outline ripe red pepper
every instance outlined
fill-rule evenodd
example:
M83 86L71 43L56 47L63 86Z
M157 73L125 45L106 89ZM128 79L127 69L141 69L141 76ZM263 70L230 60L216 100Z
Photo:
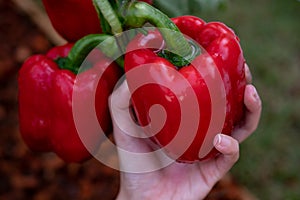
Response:
M69 42L74 42L78 40L86 35L91 34L102 33L101 27L96 10L93 5L92 0L43 0L43 4L53 26L59 34ZM145 2L152 4L152 0L142 0Z
M98 87L94 96L96 102L95 107L97 118L104 133L110 133L112 129L107 100L115 85L122 73L120 69L114 62L110 64L110 60L97 50L97 63L91 61L92 67L76 75L76 67L68 64L59 64L61 59L71 56L70 50L73 44L67 44L62 46L52 48L46 55L36 55L31 57L24 63L19 72L18 82L19 86L19 110L20 132L26 144L34 151L53 151L66 162L81 162L91 157L91 155L82 142L77 132L72 111L72 99L73 91L79 92L87 105L95 87ZM100 133L87 132L90 143L95 149L101 143L102 139ZM74 81L81 79L84 84L74 87ZM99 80L100 72L104 72ZM82 50L77 53L82 53Z
M169 36L163 32L151 32L147 35L139 34L128 46L125 58L125 69L126 75L132 70L144 67L148 64L148 68L143 75L136 76L132 75L127 75L128 86L132 93L132 102L139 123L143 126L149 125L151 121L149 114L151 106L158 104L163 106L167 114L167 118L163 127L156 135L152 136L150 131L146 128L146 133L150 134L152 140L161 147L168 145L177 134L181 121L182 114L180 108L180 103L189 100L190 96L189 92L184 92L182 81L178 81L175 69L190 84L196 95L199 106L201 118L196 134L191 143L182 154L177 155L177 149L181 148L179 143L165 150L167 154L182 162L192 162L209 158L216 155L217 151L213 149L202 155L200 151L212 119L212 101L208 87L205 81L206 77L203 77L196 68L209 68L216 73L220 73L226 94L226 105L225 122L223 128L222 133L230 135L235 125L239 123L243 116L244 111L243 98L246 81L244 73L244 66L245 62L239 40L233 31L222 23L216 22L206 23L202 20L196 17L190 16L181 16L172 20L180 30L180 31L193 39L203 47L207 52L203 52L194 58L193 65L181 66L176 66L162 56L158 53L159 49L152 49L148 47L152 44L162 44L162 36L166 40ZM179 99L169 88L156 84L148 84L141 87L134 91L136 83L140 81L139 77L154 83L164 83L171 85L175 88L182 88ZM135 9L132 15L128 17L127 22L135 15L147 12L137 11ZM168 24L158 20L149 20L152 22L160 24ZM186 138L189 138L191 133L187 132ZM193 117L194 110L190 110L191 116ZM211 64L213 58L215 65ZM168 46L171 43L167 41L166 42Z

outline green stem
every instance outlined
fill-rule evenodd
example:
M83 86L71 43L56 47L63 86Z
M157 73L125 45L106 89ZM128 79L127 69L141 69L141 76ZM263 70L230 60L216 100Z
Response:
M117 53L118 49L115 39L111 36L102 34L90 34L92 35L88 35L77 41L71 50L66 58L58 61L60 68L69 70L76 74L77 74L81 65L86 58L89 53L100 44L103 43L99 47L104 54L109 57L112 57Z
M121 16L123 16L127 9L130 5L132 3L136 1L137 0L117 0L117 2L118 12L119 12Z
M183 35L178 28L172 21L169 17L157 9L146 3L142 2L134 2L129 6L127 10L124 14L125 21L125 25L127 26L136 28L141 27L147 22L148 22L157 27L161 33L167 45L169 51L170 51L176 55L176 54L184 59L190 63L195 57L194 52L190 44Z
M122 26L122 25L119 20L118 16L117 16L108 0L93 0L93 2L100 17L102 15L106 20L110 26L113 34L118 34L122 32L123 31Z

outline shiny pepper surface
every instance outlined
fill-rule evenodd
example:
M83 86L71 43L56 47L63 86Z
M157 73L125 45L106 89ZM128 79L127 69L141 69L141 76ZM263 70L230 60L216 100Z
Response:
M209 147L203 150L202 149L206 139L208 129L214 125L214 116L212 116L212 102L221 101L225 98L224 109L219 109L219 117L224 111L224 120L220 132L230 135L234 128L242 119L244 111L243 99L246 82L244 72L244 66L245 62L239 40L232 30L223 24L218 22L207 23L197 17L189 16L183 16L172 19L183 34L187 35L193 39L205 49L199 54L190 65L179 68L173 65L166 59L158 55L159 49L155 49L147 48L153 44L162 44L162 38L159 32L149 32L148 35L139 35L129 44L125 58L125 69L127 76L129 89L132 91L132 102L139 124L143 126L147 126L146 133L150 136L152 141L161 148L164 147L166 152L170 157L175 159L180 162L193 162L199 160L203 160L214 156L218 153L213 147L212 143L213 137L210 138ZM179 142L170 145L181 127L183 113L180 107L183 102L188 102L191 96L187 91L192 88L196 96L196 107L190 107L190 121L195 118L199 117L195 135L191 135L193 131L186 131ZM163 127L154 133L149 130L149 125L160 115L152 115L155 113L151 107L158 104L163 107L167 115ZM220 74L222 84L216 87L224 87L224 97L220 96L212 97L213 96L206 83L207 79L214 79L214 73ZM145 67L146 66L142 76L130 75L130 71ZM142 78L150 83L136 89L136 83ZM211 71L212 76L207 73L209 77L205 77L205 73L200 73L196 70L202 70ZM185 81L179 81L178 75L189 83L189 88L182 83ZM171 88L166 87L167 84L180 91L180 93L174 93ZM190 143L183 150L180 141ZM185 126L193 126L193 123L190 124L188 119ZM195 110L199 110L200 116L195 115Z
M36 55L31 57L24 63L19 72L18 82L19 86L19 110L20 132L25 142L32 151L53 151L66 162L82 162L92 157L91 154L86 148L78 134L75 124L72 108L72 96L75 89L79 92L83 100L86 100L85 104L88 105L91 97L95 98L95 109L98 121L104 133L110 133L112 129L108 106L108 98L121 74L119 67L108 59L99 50L97 57L98 62L93 63L91 68L76 75L68 69L60 69L55 60L66 57L73 45L68 44L63 46L55 47L48 52L47 55ZM88 145L95 150L101 143L103 139L100 133L87 129ZM83 80L81 85L74 87L75 80ZM94 97L93 95L93 87L97 88ZM84 109L85 105L77 109ZM98 76L103 72L101 79ZM106 70L104 66L108 66Z
M92 0L43 0L43 4L53 26L58 33L69 42L74 42L85 36L89 34L94 34L102 32L101 25L95 8ZM152 0L143 0L151 5Z

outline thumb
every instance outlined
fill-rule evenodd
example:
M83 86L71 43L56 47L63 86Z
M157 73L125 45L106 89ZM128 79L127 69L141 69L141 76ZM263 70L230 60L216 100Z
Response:
M109 104L112 120L114 132L114 136L118 147L125 149L132 152L149 152L151 149L146 141L146 137L142 128L142 127L137 124L134 120L132 116L132 105L130 99L131 96L126 79L112 94L109 100Z
M114 136L118 151L120 168L122 172L141 173L154 171L163 167L163 163L167 163L174 162L171 160L160 151L154 151L148 138L147 140L142 127L136 124L130 114L132 109L130 101L130 94L126 80L112 93L112 94L109 100L109 104L112 118L114 132Z

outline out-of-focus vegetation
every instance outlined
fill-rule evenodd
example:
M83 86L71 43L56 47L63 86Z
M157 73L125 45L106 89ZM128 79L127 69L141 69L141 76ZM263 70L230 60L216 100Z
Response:
M196 6L192 9L182 6L183 9L178 10L180 14L191 14L196 15L208 21L222 21L234 29L240 38L244 53L253 75L253 82L260 94L263 101L263 111L260 124L255 134L245 141L241 146L241 156L239 161L232 171L234 175L240 182L246 186L260 199L300 199L300 131L300 1L294 0L256 0L248 1L228 0L226 4L221 4L223 9L215 10L203 7L196 10ZM176 15L173 8L171 15ZM189 1L181 1L181 5Z
M300 0L254 0L250 1L232 0L154 0L155 4L171 17L186 14L196 15L207 21L222 21L233 29L240 38L245 57L253 75L253 84L257 87L263 102L263 111L260 124L256 132L251 137L241 144L241 156L239 161L231 171L239 182L245 185L260 199L300 199L300 193L300 80Z

